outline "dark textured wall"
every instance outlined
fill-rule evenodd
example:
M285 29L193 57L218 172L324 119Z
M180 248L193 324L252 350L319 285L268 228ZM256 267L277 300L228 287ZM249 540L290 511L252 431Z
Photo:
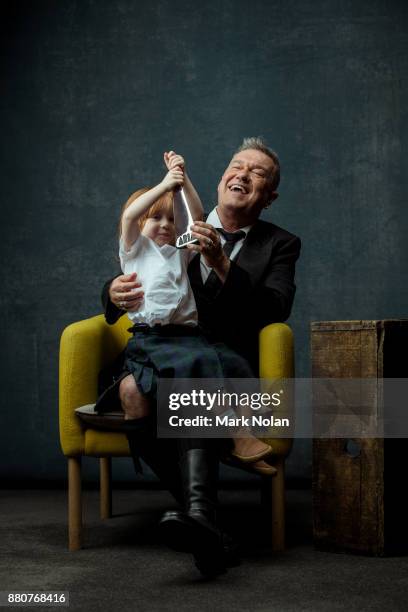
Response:
M1 473L6 477L61 478L66 468L59 448L57 418L57 373L59 336L64 327L71 322L100 312L99 295L102 282L116 271L115 229L121 204L133 189L160 180L162 151L170 147L183 153L208 210L214 201L217 183L232 151L244 136L262 134L281 155L283 171L280 197L267 217L302 237L303 250L297 276L298 292L291 322L296 334L298 376L309 375L309 320L402 317L408 316L407 257L407 79L407 3L403 0L253 0L203 0L197 5L178 0L65 0L25 2L16 0L1 3L2 53L1 137L2 145L2 202L1 245L3 266L1 336L2 357L1 406ZM290 474L301 476L310 474L310 442L298 441L290 461ZM132 469L122 461L117 477L129 477Z

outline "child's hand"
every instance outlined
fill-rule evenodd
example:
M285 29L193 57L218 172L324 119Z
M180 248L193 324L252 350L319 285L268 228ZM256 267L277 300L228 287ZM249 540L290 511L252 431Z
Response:
M167 173L162 182L163 185L167 191L175 190L174 189L179 186L183 186L184 182L184 173L179 167L175 167L177 168L172 169Z
M165 152L164 155L164 161L168 170L174 169L174 168L178 167L183 170L184 170L185 163L184 158L180 155L176 154L173 150L169 152Z

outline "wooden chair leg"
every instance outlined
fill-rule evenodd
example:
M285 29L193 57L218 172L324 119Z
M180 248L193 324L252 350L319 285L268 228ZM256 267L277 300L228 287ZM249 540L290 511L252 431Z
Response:
M277 474L272 477L263 477L262 488L262 504L269 524L271 528L272 552L283 552L285 548L285 499L284 476L284 460L280 460L273 465L277 468Z
M111 457L102 457L100 460L100 511L101 519L106 519L111 518L112 514L112 483L111 485L112 477L112 466Z
M68 457L68 517L69 539L69 550L71 551L80 550L82 543L82 498L81 475L81 457Z
M274 465L278 471L276 475L272 479L272 532L272 550L275 552L282 552L285 548L285 494L284 471L284 460L282 459Z

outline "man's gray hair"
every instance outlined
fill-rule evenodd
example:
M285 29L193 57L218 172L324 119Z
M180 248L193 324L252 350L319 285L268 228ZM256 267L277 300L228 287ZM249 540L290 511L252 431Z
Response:
M251 149L260 151L272 159L274 163L274 171L271 180L273 190L276 190L279 184L280 180L280 163L278 155L266 145L265 140L261 137L248 137L243 139L243 142L235 152L234 155L242 151Z

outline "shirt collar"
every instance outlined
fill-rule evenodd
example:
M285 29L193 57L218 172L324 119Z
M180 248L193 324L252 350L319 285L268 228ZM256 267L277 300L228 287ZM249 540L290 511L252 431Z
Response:
M217 230L217 228L225 229L222 224L219 218L216 207L209 214L206 220L206 224L207 223L214 226ZM239 228L239 230L241 230L245 232L245 237L253 226L253 224L247 226Z

